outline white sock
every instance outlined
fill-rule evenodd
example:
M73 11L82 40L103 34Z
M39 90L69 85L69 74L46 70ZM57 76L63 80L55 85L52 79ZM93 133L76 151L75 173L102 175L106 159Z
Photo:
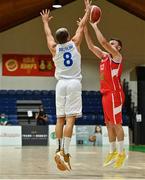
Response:
M56 141L57 149L60 150L62 146L62 138L58 139L57 137Z
M69 153L69 148L71 140L71 138L69 137L64 137L64 153L67 154Z
M118 141L118 152L120 155L123 151L124 147L124 141Z
M114 153L113 152L116 148L116 141L112 142L110 142L110 153Z

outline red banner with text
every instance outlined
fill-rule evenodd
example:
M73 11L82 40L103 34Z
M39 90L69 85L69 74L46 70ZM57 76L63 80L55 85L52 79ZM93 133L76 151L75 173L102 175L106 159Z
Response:
M2 75L5 76L54 76L55 68L51 55L28 55L10 54L5 54L3 55L2 56Z

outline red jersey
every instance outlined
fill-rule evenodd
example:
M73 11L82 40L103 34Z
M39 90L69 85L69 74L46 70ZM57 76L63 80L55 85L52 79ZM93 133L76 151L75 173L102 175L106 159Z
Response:
M100 89L101 93L111 92L118 91L122 90L122 88L120 80L122 72L122 57L118 57L121 59L119 59L119 63L115 62L115 60L113 60L113 58L109 55L111 54L105 54L102 60L101 59L100 68Z

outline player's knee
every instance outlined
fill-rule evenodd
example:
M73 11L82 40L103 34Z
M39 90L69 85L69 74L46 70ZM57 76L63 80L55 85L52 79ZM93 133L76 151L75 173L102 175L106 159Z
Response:
M74 124L74 121L69 121L67 122L66 123L66 127L70 129L72 129Z
M60 125L64 125L65 121L65 118L63 117L59 118L57 118L57 124Z
M105 125L107 126L107 128L111 130L112 129L114 129L114 124L109 123Z

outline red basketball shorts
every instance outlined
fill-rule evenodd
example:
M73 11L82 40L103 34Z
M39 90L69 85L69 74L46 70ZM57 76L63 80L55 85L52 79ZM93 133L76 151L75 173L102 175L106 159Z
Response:
M102 98L102 102L104 114L105 123L111 122L109 123L114 124L121 124L122 122L122 108L125 98L123 91L118 91L120 92L109 92L105 94L103 94Z

